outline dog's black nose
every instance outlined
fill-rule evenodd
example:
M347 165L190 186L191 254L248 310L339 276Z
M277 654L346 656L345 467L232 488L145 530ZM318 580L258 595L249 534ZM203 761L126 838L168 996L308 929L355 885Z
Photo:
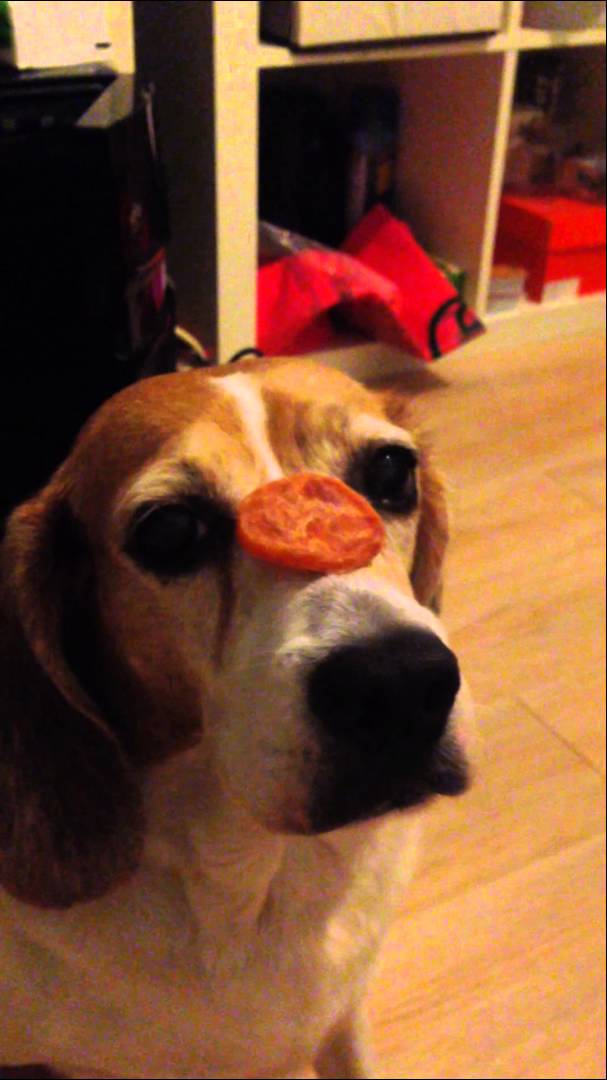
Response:
M407 628L368 640L335 648L310 671L307 684L308 706L325 734L372 748L380 739L390 746L421 752L435 744L444 732L460 685L459 667L455 656L434 633L416 628Z

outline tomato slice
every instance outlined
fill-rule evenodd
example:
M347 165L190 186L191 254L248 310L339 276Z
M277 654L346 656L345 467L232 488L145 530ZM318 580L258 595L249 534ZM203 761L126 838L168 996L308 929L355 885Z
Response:
M256 558L287 568L318 573L350 571L368 565L384 545L385 531L382 520L366 499L337 478L313 473L301 473L271 482L255 490L242 501L238 512L237 537L243 549Z

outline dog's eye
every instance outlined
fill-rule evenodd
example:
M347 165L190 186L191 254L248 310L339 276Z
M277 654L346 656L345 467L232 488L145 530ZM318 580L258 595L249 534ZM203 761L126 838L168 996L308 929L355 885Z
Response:
M209 505L174 503L144 508L139 511L124 549L140 566L160 576L176 576L189 573L230 547L232 524L228 517L216 507Z
M376 447L364 456L357 469L358 488L376 508L394 513L409 513L416 507L418 498L416 477L417 455L413 450L402 445L395 444Z

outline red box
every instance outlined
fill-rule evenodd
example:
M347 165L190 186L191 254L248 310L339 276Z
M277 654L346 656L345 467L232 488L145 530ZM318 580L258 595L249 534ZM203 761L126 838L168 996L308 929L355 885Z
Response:
M526 290L530 299L539 301L570 292L585 294L603 291L606 285L606 207L559 195L523 196L507 193L502 198L496 242L495 261L521 267L528 271Z

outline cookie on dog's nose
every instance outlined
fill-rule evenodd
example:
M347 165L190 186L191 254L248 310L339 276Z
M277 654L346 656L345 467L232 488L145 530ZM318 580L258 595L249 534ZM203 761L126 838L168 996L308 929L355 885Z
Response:
M385 540L385 530L382 520L366 499L336 477L322 474L299 473L270 482L255 490L243 500L239 509L237 524L237 540L250 555L276 566L312 573L340 573L366 567L382 548Z
M434 633L418 628L404 628L372 639L335 648L313 668L308 677L307 691L309 708L325 734L372 749L381 744L421 754L433 746L443 735L460 686L459 666L454 655Z

